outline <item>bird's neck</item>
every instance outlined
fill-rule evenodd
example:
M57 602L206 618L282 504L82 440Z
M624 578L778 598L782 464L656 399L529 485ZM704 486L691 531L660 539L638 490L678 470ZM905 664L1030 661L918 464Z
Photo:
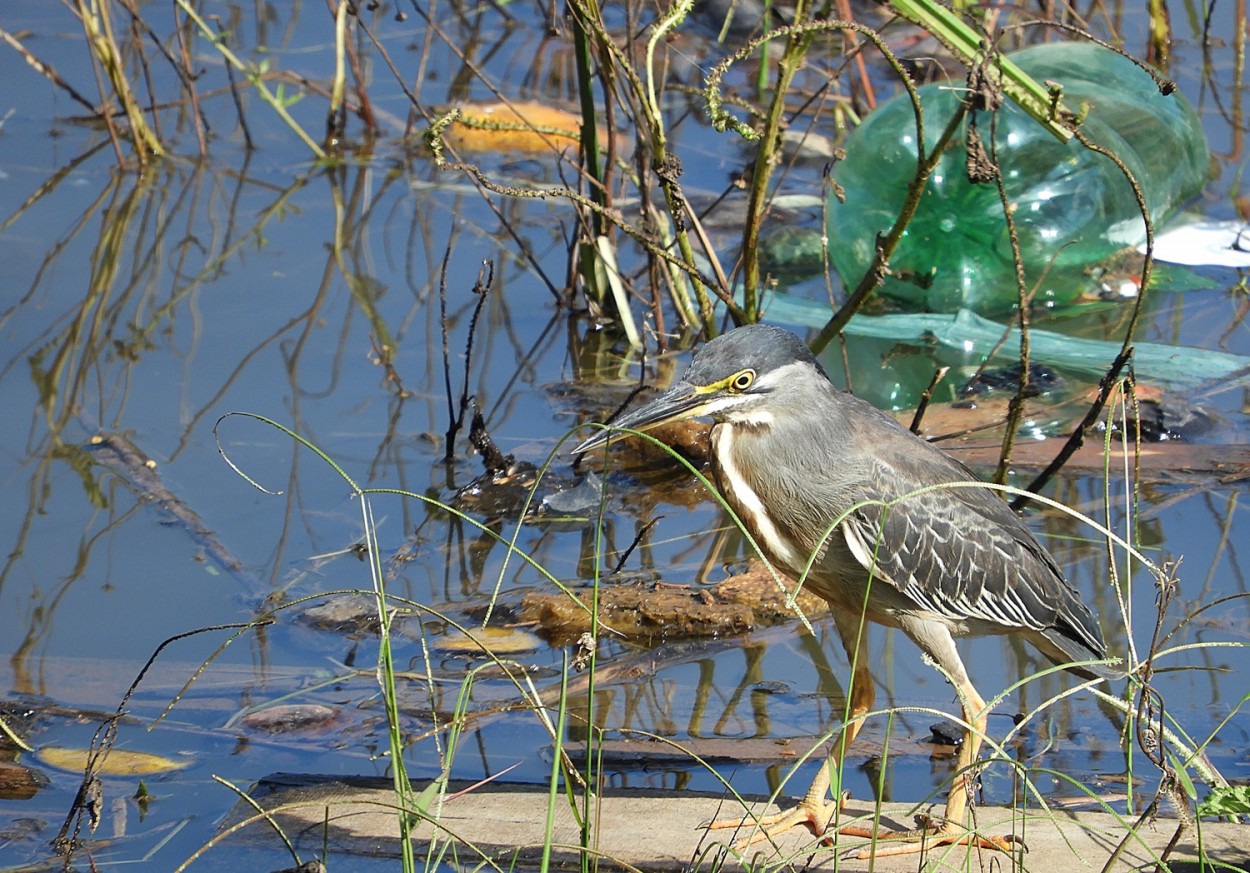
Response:
M758 482L749 476L746 465L740 463L745 457L735 443L741 439L750 439L761 430L767 429L770 425L757 416L753 421L723 421L715 423L711 432L711 456L713 476L720 493L763 550L771 562L793 572L801 571L805 563L805 556L799 553L794 544L775 525L758 490Z

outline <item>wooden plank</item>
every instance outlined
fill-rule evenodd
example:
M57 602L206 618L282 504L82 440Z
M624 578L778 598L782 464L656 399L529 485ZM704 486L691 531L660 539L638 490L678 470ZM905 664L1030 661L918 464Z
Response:
M644 790L606 790L590 811L593 853L610 863L600 869L640 868L651 873L713 868L713 859L719 850L724 871L743 870L755 862L758 869L833 865L836 853L841 871L867 871L870 862L843 858L864 841L842 837L836 847L824 847L806 831L791 830L773 846L754 847L744 858L725 851L730 831L707 832L700 824L715 816L728 817L742 812L736 802L705 793ZM389 780L372 778L341 778L277 774L255 785L251 795L273 817L306 857L318 853L327 835L331 862L354 853L398 855L397 826ZM445 848L453 845L461 868L474 870L481 857L493 858L504 869L540 861L549 796L545 787L495 782L475 787L453 783L436 825L422 824L417 834L424 850L432 837ZM1101 868L1127 829L1115 815L1086 812L1031 812L1028 817L1004 808L978 808L975 816L984 834L1020 834L1027 847L1019 869L1053 872ZM1250 828L1228 823L1202 823L1202 839L1208 857L1240 869L1250 869ZM1150 865L1171 838L1178 821L1161 819L1139 830L1111 870L1128 870ZM935 849L926 856L924 870L1012 869L1011 860L998 853L956 847ZM577 867L579 831L566 796L555 798L552 861L560 867ZM912 827L913 806L888 802L881 810L881 825L898 829ZM871 868L879 873L913 873L921 868L918 855L876 859ZM237 831L250 842L277 843L269 824L254 821ZM1172 861L1191 861L1198 857L1193 829L1179 843ZM852 801L847 816L872 816L871 805ZM254 809L239 806L231 820L237 825L256 816Z

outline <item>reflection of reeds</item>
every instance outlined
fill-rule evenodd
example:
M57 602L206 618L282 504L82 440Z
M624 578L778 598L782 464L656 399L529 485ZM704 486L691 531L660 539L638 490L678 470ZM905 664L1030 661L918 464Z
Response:
M90 3L86 0L76 0L76 9L96 63L97 80L102 104L106 106L110 103L104 81L100 77L101 71L117 100L121 103L129 124L129 133L135 156L140 164L146 164L151 158L164 156L165 149L146 121L132 83L125 73L123 57L116 40L110 8L110 0ZM114 125L111 111L105 109L100 115L108 127L118 155L119 164L124 162L120 146L120 135ZM140 53L139 62L146 70L146 58Z
M249 63L227 44L238 35L213 26L190 1L176 0L174 33L165 36L144 18L142 8L124 3L129 22L128 40L114 22L114 0L74 0L72 7L82 27L99 94L99 104L92 103L63 75L28 49L18 36L0 29L0 38L24 57L29 64L106 126L120 165L128 165L127 150L141 167L168 153L171 147L161 129L160 108L182 112L193 127L201 158L209 154L208 124L203 105L207 97L229 92L235 104L239 124L247 144L252 145L251 131L236 74L292 130L318 159L327 153L292 116L289 109L302 98L305 90L320 91L320 86L272 69L268 58ZM349 106L364 123L366 139L371 140L378 128L367 86L366 65L355 42L359 22L346 0L338 4L332 39L335 73L325 94L327 101L327 145L340 153L345 135L347 72L354 80L355 101ZM227 88L208 92L199 74L192 73L196 32L225 61ZM157 46L156 57L169 67L181 99L162 104L159 94L168 83L143 47L148 39ZM183 27L176 13L184 14L191 24ZM298 90L288 90L287 79L297 82ZM164 47L168 42L176 45L176 54ZM271 88L269 82L276 79L277 87Z
M299 95L287 95L281 83L276 92L270 90L265 80L269 65L266 60L254 65L245 63L226 44L223 36L214 31L187 0L177 0L178 6L196 25L204 37L208 39L227 64L244 75L260 97L299 137L317 158L325 157L324 149L290 116L289 107L300 99Z
M86 36L101 102L98 106L83 95L50 64L37 57L14 34L0 28L0 38L23 57L28 64L106 125L119 163L123 166L127 163L122 145L123 131L117 127L110 93L120 102L129 124L129 133L135 156L140 165L146 165L152 157L164 156L165 150L158 137L149 126L134 91L136 85L127 78L124 55L115 38L109 2L87 4L84 0L75 0L75 8ZM146 58L139 52L138 64L146 71Z
M132 386L141 378L144 365L190 319L196 295L250 251L261 248L267 228L282 217L307 180L297 180L289 189L276 191L242 175L233 192L221 189L205 164L192 169L166 162L143 174L107 175L99 192L66 190L77 162L48 179L9 219L10 225L38 207L62 208L60 200L73 197L78 217L60 237L49 241L47 254L31 282L0 315L6 323L39 311L45 313L42 327L27 325L24 341L14 344L0 363L0 377L15 379L28 372L37 400L32 409L29 487L25 503L26 519L0 567L0 591L25 550L25 540L54 496L57 467L68 466L82 485L90 505L108 513L108 531L133 519L142 505L173 506L168 495L129 475L125 465L104 463L85 436L131 432ZM320 296L315 294L312 303L252 349L240 349L238 363L216 374L221 383L199 408L187 409L182 434L170 452L147 452L172 462L233 385L243 379L255 357L306 324L315 324ZM103 541L90 518L81 538L81 559L49 593L41 609L47 622L31 625L29 638L17 642L13 662L21 687L26 680L26 660L53 626L57 607L73 600L66 595L89 574L96 544ZM237 204L244 193L264 191L272 197L243 223ZM216 215L214 197L202 197L205 187L231 204L223 215ZM194 510L177 525L192 536L205 525L191 522ZM83 273L80 292L64 284L65 272ZM297 343L289 355L292 376L297 378L300 348ZM238 562L228 559L218 562L230 576ZM226 553L213 545L206 553L215 557ZM143 446L133 445L134 456L145 454Z

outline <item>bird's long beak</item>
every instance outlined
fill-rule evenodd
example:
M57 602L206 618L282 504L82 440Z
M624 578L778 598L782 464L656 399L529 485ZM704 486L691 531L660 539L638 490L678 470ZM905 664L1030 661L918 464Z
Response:
M624 413L608 423L608 427L599 431L574 449L573 454L581 454L605 444L621 430L644 431L664 423L673 422L699 416L708 405L711 399L708 394L699 391L689 383L681 381L663 395Z

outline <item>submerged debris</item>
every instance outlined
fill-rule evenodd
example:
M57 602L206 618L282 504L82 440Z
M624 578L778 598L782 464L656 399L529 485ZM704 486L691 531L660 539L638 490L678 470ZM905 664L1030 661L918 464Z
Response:
M960 726L947 718L930 725L930 736L929 741L936 745L954 747L961 746L965 739L964 731Z
M960 394L965 397L981 395L996 391L1003 391L1014 394L1018 387L1021 371L1021 363L1017 361L1007 365L981 370L965 383L960 390ZM1035 362L1030 362L1028 387L1025 392L1025 397L1034 397L1044 394L1062 390L1067 386L1062 376L1048 366Z
M601 479L591 470L581 482L572 487L546 495L542 500L542 506L548 511L567 515L584 514L595 511L603 499L603 484Z
M241 720L242 724L251 730L273 734L286 734L296 732L321 731L332 726L340 719L340 709L320 704L285 704L267 707L244 716Z
M451 502L459 509L493 518L519 516L528 505L540 505L533 498L533 491L537 478L537 468L528 462L512 460L509 455L510 464L500 471L486 473L476 478L457 492Z
M1112 421L1112 432L1115 437L1132 441L1140 437L1143 442L1163 442L1175 440L1192 440L1211 430L1215 423L1206 409L1182 394L1151 386L1138 385L1136 390L1137 396L1136 408L1129 406L1127 420L1117 412ZM1104 420L1099 423L1098 431L1105 431L1108 422Z
M474 628L464 632L453 630L446 634L430 637L430 647L437 651L470 655L478 655L488 652L498 656L509 656L535 651L543 647L542 641L532 633L515 628L492 627Z
M372 594L334 595L299 612L297 620L319 630L343 633L350 638L376 634L380 626L377 599Z
M786 603L787 597L771 573L761 564L753 564L747 571L710 587L638 582L612 585L603 582L597 591L600 620L614 635L633 641L647 643L683 638L728 636L795 619L796 614ZM536 624L536 631L554 645L571 644L590 629L590 606L596 594L589 588L576 591L577 603L564 593L531 592L524 597L517 614L519 619ZM805 615L821 615L827 607L825 602L812 593L800 591L795 602ZM783 579L789 589L793 584Z

